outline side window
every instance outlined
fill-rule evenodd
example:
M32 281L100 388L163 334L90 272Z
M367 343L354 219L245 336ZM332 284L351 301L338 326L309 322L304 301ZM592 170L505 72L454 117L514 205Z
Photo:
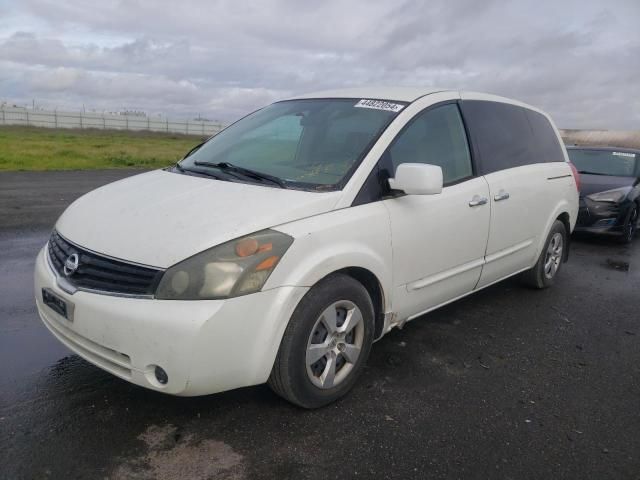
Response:
M535 149L536 161L540 163L545 162L564 162L563 148L559 142L557 136L548 119L543 115L532 110L526 110L526 114L532 129L535 142Z
M462 102L462 110L473 140L479 150L481 163L481 173L486 174L497 171L543 161L536 159L532 130L525 109L515 105L496 102L471 100Z
M441 166L445 185L468 177L473 175L470 154L466 135L460 114L456 104L445 104L418 114L411 122L396 138L385 154L387 161L391 162L394 174L396 167L403 163L422 163Z

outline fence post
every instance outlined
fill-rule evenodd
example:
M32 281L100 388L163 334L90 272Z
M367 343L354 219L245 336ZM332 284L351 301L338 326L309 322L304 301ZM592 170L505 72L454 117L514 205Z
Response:
M2 108L2 116L3 124L6 124L5 110L6 109Z
M152 130L150 128L150 117L147 117L147 129L148 131Z
M28 110L25 109L26 117L26 125L28 126L30 125L29 120L29 114Z
M203 121L202 123L202 136L206 135L205 134L205 125Z
M83 120L82 111L79 112L80 124L80 128L83 129Z
M187 119L186 124L186 132L185 132L188 136L189 132L189 122Z
M167 117L166 119L166 130L168 134L169 131L169 122Z
M128 115L125 115L126 124L126 128L125 128L128 132L129 128Z
M54 124L55 128L58 128L58 121L57 114L57 110L58 109L54 110Z
M103 130L106 130L106 116L105 118L104 111L102 115L103 125Z

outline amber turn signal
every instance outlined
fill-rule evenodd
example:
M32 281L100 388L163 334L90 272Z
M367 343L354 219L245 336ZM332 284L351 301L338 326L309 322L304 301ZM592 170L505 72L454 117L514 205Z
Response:
M264 260L259 264L257 265L255 269L256 271L267 270L273 268L279 259L279 257L275 256L271 256Z

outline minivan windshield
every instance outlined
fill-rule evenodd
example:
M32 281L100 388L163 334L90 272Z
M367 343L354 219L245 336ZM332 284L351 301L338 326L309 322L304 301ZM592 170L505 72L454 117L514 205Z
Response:
M571 161L576 167L580 173L613 176L633 176L637 175L638 166L636 153L611 150L579 149L571 148L567 150Z
M250 114L224 130L196 149L178 164L181 169L198 172L231 180L254 181L270 186L316 190L333 190L343 186L381 133L404 107L406 103L356 99L307 99L278 102Z

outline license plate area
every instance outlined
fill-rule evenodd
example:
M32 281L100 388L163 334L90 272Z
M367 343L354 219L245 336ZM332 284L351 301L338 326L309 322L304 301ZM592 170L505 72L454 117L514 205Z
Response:
M42 295L43 303L55 312L66 319L72 322L73 305L66 301L61 298L50 289L48 288L42 288Z

